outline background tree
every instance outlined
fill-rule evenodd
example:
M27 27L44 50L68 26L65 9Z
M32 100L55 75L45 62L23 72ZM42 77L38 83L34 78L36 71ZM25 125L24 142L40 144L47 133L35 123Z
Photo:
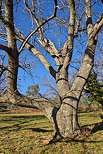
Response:
M88 101L90 101L92 103L100 103L102 106L103 108L103 83L98 81L97 75L98 74L94 72L92 73L91 73L87 81L87 91L85 88L85 90L87 97Z
M28 86L28 88L26 92L28 96L40 97L42 95L39 93L40 89L38 84L33 86Z
M24 0L24 4L21 0L16 3L12 0L2 0L0 4L0 17L1 25L3 29L0 34L3 41L0 45L0 49L5 51L8 56L7 83L7 93L3 96L0 97L0 102L7 102L21 106L24 106L41 109L46 115L54 124L55 130L55 134L54 138L67 137L73 138L78 135L81 131L78 121L78 107L82 92L85 85L88 77L93 67L94 63L94 57L98 39L101 35L101 31L103 26L103 15L101 7L102 3L97 1L88 0L84 1L66 0L42 1L36 1L32 0L30 1ZM60 106L58 107L47 99L41 98L35 98L31 96L25 96L21 94L18 90L17 83L18 73L20 65L19 66L20 55L27 52L27 49L30 54L32 53L42 64L49 73L55 80L58 89L58 93L60 98ZM73 82L70 87L68 77L68 72L70 72L71 68L77 68L77 73ZM18 10L15 14L16 9L16 5L18 2ZM98 14L96 8L98 7L100 8ZM23 18L20 21L20 12ZM56 32L60 32L59 34ZM24 12L21 11L24 10Z

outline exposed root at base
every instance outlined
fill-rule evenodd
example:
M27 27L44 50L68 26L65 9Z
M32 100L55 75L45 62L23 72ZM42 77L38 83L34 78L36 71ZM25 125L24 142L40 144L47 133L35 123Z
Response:
M52 140L50 140L48 144L51 144L56 142L60 142L63 138L64 137L57 135L59 136L54 136Z
M81 133L72 135L69 137L65 137L65 138L59 135L58 136L54 136L52 140L50 140L48 144L51 144L57 142L64 142L77 141L77 142L81 141L81 142L85 140L85 139L91 135L91 129L87 128L83 128L81 131Z

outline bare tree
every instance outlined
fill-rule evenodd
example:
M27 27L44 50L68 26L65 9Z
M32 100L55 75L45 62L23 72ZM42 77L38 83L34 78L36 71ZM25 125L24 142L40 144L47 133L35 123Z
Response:
M75 1L75 0L67 0L41 1L30 1L24 0L24 5L20 0L17 5L22 4L21 6L25 7L27 18L25 18L28 28L30 20L31 20L34 29L25 37L25 32L14 24L15 18L13 9L16 5L13 4L13 0L2 0L0 10L0 18L1 24L4 28L4 33L0 34L2 38L5 36L8 43L0 44L0 49L5 51L8 55L7 82L7 92L4 96L0 97L0 102L7 102L21 106L24 106L41 109L46 114L47 118L53 122L55 127L55 134L54 138L63 137L68 137L73 138L82 131L81 130L78 121L78 106L82 91L85 85L87 79L93 67L95 51L99 35L102 29L103 25L103 13L99 11L99 16L95 15L93 11L93 7L99 6L103 4L97 1L95 2L91 0L82 1L82 0ZM17 85L17 77L18 73L19 61L20 54L25 48L31 52L32 52L34 56L38 58L43 65L55 80L58 88L58 93L60 97L61 103L58 109L55 104L43 98L36 98L29 96L24 96L18 92ZM46 36L48 31L45 30L49 30L54 23L57 28L57 31L63 28L66 40L62 34L60 45L57 45L56 39L50 38L49 40L50 35ZM68 70L72 64L78 71L76 76L71 86L69 86L68 77ZM81 65L77 66L77 64L74 65L76 58L74 60L73 54L76 50L83 50L80 52L83 59L81 62ZM55 66L53 67L50 62L38 47L38 45L44 48L46 54L48 54L54 61ZM78 47L78 41L80 46L84 45L86 49ZM32 43L31 37L36 41ZM50 8L45 12L46 7ZM22 42L21 47L18 43ZM50 2L51 7L48 6ZM85 44L82 43L85 42Z

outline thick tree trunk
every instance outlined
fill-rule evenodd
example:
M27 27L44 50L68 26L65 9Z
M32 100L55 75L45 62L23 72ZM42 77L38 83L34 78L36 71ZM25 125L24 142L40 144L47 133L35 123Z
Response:
M9 62L8 66L7 79L7 91L10 93L16 92L17 90L17 82L18 66L18 57L19 55L17 49L15 34L14 24L13 17L13 1L11 0L6 0L4 1L5 5L5 10L4 8L5 12L4 10L5 15L4 13L5 19L5 27L7 34L8 46L11 50L12 51L8 53L8 64Z
M71 137L71 138L79 132L80 132L80 128L78 122L77 114L78 108L78 100L76 99L74 94L70 92L70 89L68 79L68 75L67 68L65 68L61 67L61 71L60 69L56 76L56 80L58 88L59 93L61 100L61 106L57 113L56 117L57 123L59 130L59 135L65 138L66 137Z
M58 127L59 127L59 131L62 137L68 137L72 138L78 134L80 133L80 127L78 121L78 105L79 99L75 96L75 92L71 92L70 90L67 90L69 88L68 86L68 83L65 82L65 84L60 84L59 82L59 89L61 89L60 92L62 91L61 95L61 99L62 103L60 108L57 113L57 118L56 116ZM68 88L66 89L66 88L67 86ZM63 82L65 81L60 81Z
M11 94L16 92L17 90L17 81L18 67L18 54L14 55L11 55L13 56L8 55L8 61L9 65L8 65L7 80L7 89L10 94L11 92Z
M69 90L68 75L67 68L61 68L61 69L57 74L57 80L56 78L59 94L61 98L61 103L62 103L60 108L58 112L57 113L57 117L56 117L59 130L60 134L64 137L69 137L71 138L75 136L79 133L81 132L80 127L78 121L78 106L82 91L88 77L91 70L93 66L94 58L94 53L96 45L95 40L96 39L92 39L88 42L87 47L85 53L84 59L82 63L81 67L76 78L75 79L73 84L71 88Z
M60 133L64 138L66 137L73 138L81 132L80 129L80 127L78 121L78 99L77 101L75 97L72 97L72 95L67 95L64 99L62 103L61 107L58 112L57 115L57 121Z

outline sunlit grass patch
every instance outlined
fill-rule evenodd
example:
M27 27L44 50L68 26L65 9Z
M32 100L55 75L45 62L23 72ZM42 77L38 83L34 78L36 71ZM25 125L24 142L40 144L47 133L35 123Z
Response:
M72 141L68 140L62 140L61 142L57 142L50 144L47 143L52 139L53 135L54 134L52 125L44 115L22 115L16 114L18 115L12 114L14 115L0 115L0 154L51 154L98 154L102 154L103 152L103 130L102 128L94 133L87 136L82 137L77 140ZM90 129L91 129L97 124L101 123L100 115L99 117L100 112L91 112L87 113L80 113L79 116L79 120L82 127L86 127Z

